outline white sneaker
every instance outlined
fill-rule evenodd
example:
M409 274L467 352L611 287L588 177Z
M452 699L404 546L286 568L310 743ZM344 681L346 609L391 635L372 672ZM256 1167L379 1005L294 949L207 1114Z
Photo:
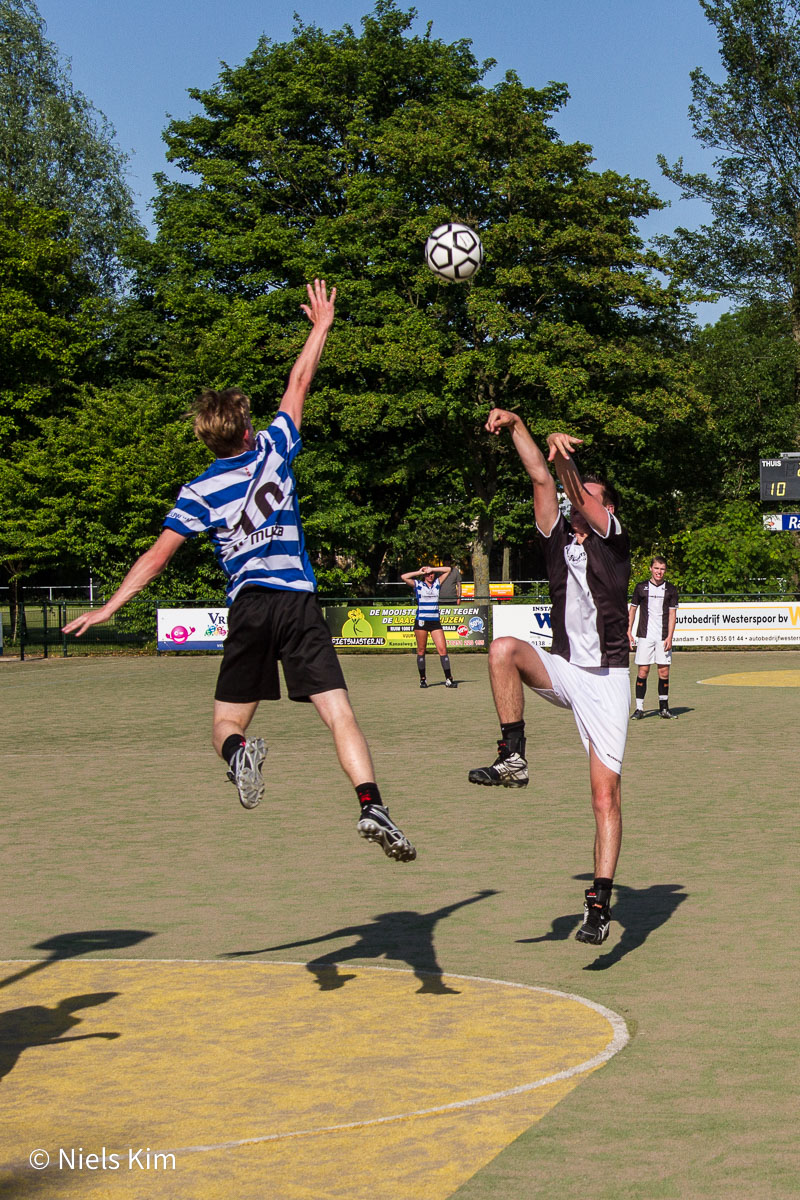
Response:
M261 802L265 788L261 773L261 768L267 753L267 748L263 738L248 738L236 752L231 762L227 777L237 787L240 803L247 809L253 809Z

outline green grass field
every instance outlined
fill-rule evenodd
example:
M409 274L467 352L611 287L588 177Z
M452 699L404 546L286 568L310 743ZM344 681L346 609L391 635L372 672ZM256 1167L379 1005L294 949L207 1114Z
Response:
M0 936L0 960L71 956L214 960L238 951L260 951L259 958L294 961L353 944L353 936L329 936L346 927L380 928L376 916L394 913L404 934L383 948L376 933L365 961L409 968L424 966L424 930L437 910L473 898L434 924L435 959L444 972L487 977L579 994L624 1016L632 1037L628 1046L458 1190L459 1200L662 1200L795 1200L800 1191L796 1154L797 979L795 954L799 687L706 686L697 681L734 673L799 671L800 655L792 652L677 653L672 669L671 704L680 721L647 720L631 726L623 781L624 840L611 938L599 952L573 941L594 838L585 757L571 717L531 696L527 713L531 787L521 792L469 787L466 770L492 760L496 731L484 656L453 657L458 690L418 690L413 656L348 656L344 664L356 711L370 741L385 799L419 849L417 862L398 866L357 837L355 797L335 761L327 733L308 705L264 704L252 728L269 742L267 799L254 813L242 811L209 744L211 700L218 662L215 658L58 659L0 664L4 782L2 870L5 919ZM65 937L84 930L140 931L96 950ZM10 1184L0 1196L59 1195ZM317 938L308 951L267 948ZM646 707L657 706L653 672ZM439 685L439 666L433 661L428 678ZM14 1006L11 983L2 1008ZM140 1195L160 1195L149 1183Z

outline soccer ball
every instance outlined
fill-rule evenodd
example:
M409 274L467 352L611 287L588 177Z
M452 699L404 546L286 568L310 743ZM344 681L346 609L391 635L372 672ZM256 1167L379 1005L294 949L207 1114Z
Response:
M484 258L482 243L478 235L468 226L458 223L448 223L437 227L428 238L425 245L425 259L428 266L435 274L444 279L456 281L463 281L469 279L479 270Z

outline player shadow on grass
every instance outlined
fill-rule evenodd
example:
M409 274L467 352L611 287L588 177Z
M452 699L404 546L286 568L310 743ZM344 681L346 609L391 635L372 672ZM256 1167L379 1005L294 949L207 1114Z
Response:
M679 717L689 714L696 710L690 706L670 706L670 709L674 716ZM660 718L660 710L657 708L644 710L644 719Z
M60 1045L64 1043L96 1038L113 1040L121 1036L118 1032L95 1032L66 1037L62 1035L81 1023L81 1019L72 1015L75 1010L100 1005L118 996L119 992L103 992L70 997L63 1000L53 1008L40 1005L27 1006L0 1013L0 1082L13 1069L23 1051L33 1047Z
M629 953L639 948L653 932L668 921L688 897L680 884L658 884L639 889L614 884L615 897L612 901L612 917L611 934L614 934L614 921L622 926L623 932L619 940L608 952L601 954L593 961L585 966L583 970L604 970L613 966ZM549 941L567 940L582 923L583 917L582 913L554 918L549 933L538 937L518 939L518 943L537 943ZM574 878L592 882L592 876L582 875Z
M306 969L314 975L321 991L339 989L348 981L356 978L356 974L339 974L338 963L357 959L378 958L404 961L410 966L421 985L416 992L432 994L460 994L457 989L447 986L442 978L442 969L438 963L432 934L437 923L459 909L499 893L491 888L428 913L405 910L377 914L370 924L348 926L320 936L252 951L231 952L224 957L239 957L295 948L346 937L359 937L359 941L350 946L330 951L306 962Z
M46 950L50 952L49 957L27 966L22 970L0 981L0 988L6 987L32 974L42 970L55 962L77 957L97 951L105 951L128 948L154 935L151 931L125 929L101 929L59 934L34 944L33 949Z

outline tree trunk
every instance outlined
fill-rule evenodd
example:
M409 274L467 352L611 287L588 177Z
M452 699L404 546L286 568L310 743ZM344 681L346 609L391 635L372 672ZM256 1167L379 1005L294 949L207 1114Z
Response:
M494 541L494 523L490 515L485 511L478 515L472 549L472 562L474 582L474 595L476 603L489 603L490 557Z
M502 572L501 577L502 581L506 582L510 581L511 573L510 565L511 559L511 546L506 542L503 546L502 557Z

